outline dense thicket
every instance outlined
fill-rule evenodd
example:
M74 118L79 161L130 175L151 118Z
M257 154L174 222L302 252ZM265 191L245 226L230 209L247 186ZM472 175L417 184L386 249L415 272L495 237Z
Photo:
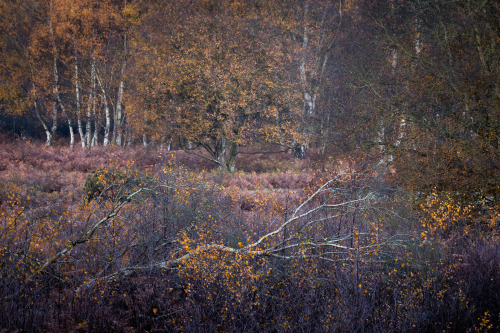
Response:
M284 332L297 330L385 332L392 331L498 331L500 302L497 291L500 283L498 210L483 202L478 213L473 204L463 208L451 195L444 198L434 191L417 209L418 201L406 192L396 189L370 170L361 171L355 161L335 172L332 164L322 163L322 169L305 168L290 155L282 155L277 159L244 156L243 168L268 172L228 174L189 169L179 164L192 165L193 155L162 150L96 148L92 150L51 147L19 141L1 145L0 185L0 327L7 330L42 331L140 331L271 331Z

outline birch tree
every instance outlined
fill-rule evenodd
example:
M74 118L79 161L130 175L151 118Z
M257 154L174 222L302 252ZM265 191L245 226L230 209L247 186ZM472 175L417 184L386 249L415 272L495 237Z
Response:
M409 3L395 1L373 4L370 11L378 28L380 44L385 47L388 60L386 68L380 71L382 79L377 83L387 107L381 115L385 130L386 156L394 156L393 167L400 172L403 180L408 186L419 191L429 191L433 188L452 191L461 196L460 200L485 197L498 199L498 192L493 185L497 177L498 135L498 99L496 92L498 77L498 30L491 22L498 21L499 13L498 6L489 1L478 4L472 1L445 3L414 0ZM489 164L488 168L479 167Z
M324 101L323 99L327 80L332 79L327 77L328 68L335 65L331 62L334 48L342 33L342 25L343 17L353 9L352 1L320 1L303 0L299 1L268 2L282 31L279 37L283 40L289 56L289 62L283 63L282 70L291 72L289 85L294 87L298 94L300 109L296 112L300 128L301 136L299 140L290 142L296 158L304 159L308 148L315 135L319 134L321 126L318 122L322 118L320 112L326 112L320 106Z
M32 88L31 93L33 97L35 113L45 131L46 137L46 145L50 147L58 126L59 114L59 105L60 95L58 62L59 58L54 29L55 19L54 7L52 1L37 3L40 12L36 28L30 36L30 40L28 48L30 61L31 83Z
M123 122L123 116L117 117L121 112L123 100L124 61L116 62L116 54L123 54L122 46L115 44L125 32L126 3L117 3L109 1L80 0L76 1L58 0L38 1L40 15L37 28L31 34L29 47L35 70L33 77L38 90L37 98L49 98L56 103L52 113L61 112L68 123L70 138L70 146L73 147L75 141L73 131L75 117L82 147L91 147L97 145L101 135L105 145L111 144L111 113L115 114L114 132L119 132ZM40 108L45 104L38 102L37 108L43 119ZM52 96L48 96L51 89ZM44 96L40 93L45 90Z
M116 132L120 127L120 117L116 118L117 106L123 104L117 102L123 94L123 75L118 75L122 66L121 55L123 53L121 41L126 29L125 17L127 13L127 2L105 1L96 2L85 0L71 3L70 17L74 44L75 82L75 88L77 103L77 115L82 114L80 105L86 105L86 116L85 121L79 120L79 130L82 141L82 146L93 146L97 144L100 134L103 138L102 145L108 145L114 142L111 137L116 138ZM86 98L81 94L82 86L78 80L81 70L78 64L85 65L84 70L86 76L81 79L86 83ZM79 99L80 94L84 99L81 103ZM89 6L93 11L86 10ZM112 117L118 122L113 122Z

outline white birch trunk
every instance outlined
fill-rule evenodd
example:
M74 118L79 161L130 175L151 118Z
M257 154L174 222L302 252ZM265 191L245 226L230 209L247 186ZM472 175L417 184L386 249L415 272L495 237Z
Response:
M108 146L109 144L110 124L111 125L110 117L110 113L106 95L104 93L102 99L103 99L105 114L105 120L104 137L103 144L104 146Z
M97 105L96 107L97 101L96 80L95 78L97 75L95 67L95 61L94 59L93 64L94 79L92 88L93 92L92 111L93 120L94 124L94 130L91 141L91 147L93 147L97 145L97 140L99 129L99 116L97 112Z
M398 138L395 144L396 147L400 146L401 142L402 144L402 140L405 136L406 120L407 119L403 116L400 120L398 134Z
M58 84L59 78L57 66L57 58L55 52L54 54L54 62L53 66L54 66L53 70L54 80L54 92L56 96L57 101L62 111L62 112L67 119L70 135L70 148L73 149L74 147L74 133L71 119L66 111L65 107L60 96L60 94L58 88Z
M62 102L60 98L60 96L58 93L58 98L59 104L64 115L66 116L68 124L70 136L70 148L72 149L74 148L75 138L72 122L72 121L68 113L67 113L63 103Z
M52 145L53 133L49 128L48 126L41 116L40 113L36 99L36 97L35 95L34 106L36 115L43 127L46 135L46 141L45 145L47 146L51 146Z
M36 116L42 125L43 128L46 135L46 141L45 145L47 146L51 146L53 137L53 133L41 116L40 111L38 107L37 99L36 90L34 82L34 73L31 63L30 65L32 80L32 86L33 102ZM57 114L54 114L54 116L53 120L57 121ZM54 129L54 126L52 126L52 129Z
M62 101L59 91L58 86L59 82L59 78L57 66L57 58L55 50L55 44L54 46L54 69L53 67L54 75L54 92L56 96L57 102L58 102L63 114L67 119L70 135L70 148L73 149L74 147L74 133L71 119L69 115L66 111L64 104Z
M121 146L122 142L123 128L122 130L123 121L122 106L122 102L124 86L123 77L120 81L117 100L116 106L115 110L116 110L115 122L114 124L116 136L116 142L115 142L117 146ZM123 69L122 67L122 71L123 73Z
M115 144L119 146L123 145L122 144L123 128L123 122L124 118L122 106L123 99L124 83L124 76L126 64L127 46L127 35L125 32L124 37L124 51L123 58L120 71L120 81L118 91L116 106L115 110L114 135L116 135L116 140Z
M58 121L57 112L57 106L56 102L53 103L52 125L51 132L53 137L57 129L57 119Z
M89 147L90 149L91 143L91 135L90 137L91 129L91 114L92 96L92 92L90 92L88 98L87 112L86 119L86 128L85 135L86 147Z
M300 65L299 69L300 75L300 79L303 92L302 92L304 100L303 113L303 117L307 118L311 111L310 108L313 107L312 98L311 94L308 91L307 77L306 66L306 57L309 39L308 34L308 19L309 5L309 1L306 1L304 5L304 26L302 46L302 55L300 61Z
M95 83L95 58L92 59L91 74L91 78L90 82L91 88L88 99L87 111L86 128L86 146L90 148L92 145L92 130L91 125L92 121L92 112L94 107L94 114L95 112L95 93L96 95L95 88L96 88Z
M407 123L408 114L404 111L401 116L399 123L398 130L398 135L397 139L395 143L395 147L401 146L404 138L405 138L408 124ZM423 45L420 39L421 33L418 31L420 26L419 22L417 20L416 24L414 48L415 50L415 54L417 57L421 53ZM397 65L397 52L393 49L392 62L393 72ZM416 71L415 67L413 67L413 71Z
M100 125L100 115L98 114L97 113L95 106L95 98L94 101L94 129L92 141L92 147L94 147L98 145L98 136Z
M308 52L311 47L309 39L309 9L310 1L306 0L304 4L304 19L303 36L301 48L301 56L299 60L299 78L302 91L303 104L302 115L302 133L306 141L294 145L294 153L296 158L300 159L304 159L309 145L310 129L311 125L310 123L317 112L317 101L325 70L328 63L328 53L333 45L333 39L327 44L323 44L326 48L320 52L321 45L318 45L317 55L313 56L308 55ZM312 70L312 74L307 72Z
M52 135L50 131L46 129L45 131L46 137L46 141L45 145L47 146L51 146L52 144Z
M78 78L78 74L79 70L78 65L78 58L76 52L76 46L74 43L74 49L75 71L75 78L74 82L75 88L76 110L77 118L77 125L81 143L82 148L85 148L85 139L84 134L81 117L80 91L79 83Z
M314 110L311 110L314 106L311 95L308 90L308 81L306 67L306 58L308 45L309 41L308 32L308 25L309 2L310 1L306 0L304 6L304 24L302 44L302 52L300 60L299 70L300 84L301 82L303 100L302 121L302 130L304 137L308 137L305 129L308 119ZM294 148L294 154L295 158L300 159L305 159L307 150L308 142L302 142L296 144Z
M108 102L108 100L105 87L100 76L98 72L96 70L96 75L97 81L101 90L101 97L104 108L105 120L104 134L103 145L108 147L109 143L110 128L111 124L110 113Z
M56 102L54 102L53 105L53 112L52 116L53 118L51 132L51 137L49 146L52 142L53 137L57 128L57 109ZM53 53L54 51L55 53L55 44L53 32L52 21L52 16L50 16L49 21L49 29L51 34L51 38L53 47ZM50 3L51 11L52 9L52 0Z
M224 171L227 171L226 164L226 141L224 137L221 138L216 140L214 150L214 157L217 162L218 162L219 168L220 169ZM191 141L187 142L191 144Z

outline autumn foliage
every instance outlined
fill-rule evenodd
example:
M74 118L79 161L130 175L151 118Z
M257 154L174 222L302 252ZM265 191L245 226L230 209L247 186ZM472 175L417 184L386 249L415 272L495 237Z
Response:
M0 332L156 332L160 331L379 332L500 332L500 123L500 9L498 1L356 0L335 1L323 0L0 0Z
M433 193L413 210L407 196L368 170L355 170L355 164L341 170L308 170L302 166L293 172L255 173L227 175L212 171L195 170L182 164L182 156L155 150L146 155L139 150L103 150L80 157L81 165L71 163L74 151L19 142L13 151L8 144L3 146L1 236L2 276L0 290L2 300L0 320L3 328L24 330L139 331L288 330L333 331L423 331L436 328L447 331L467 330L494 331L498 326L499 300L495 291L499 288L498 208L484 206L479 212L470 207L458 207L452 198ZM58 166L59 174L51 174L53 164ZM99 195L89 190L99 184Z

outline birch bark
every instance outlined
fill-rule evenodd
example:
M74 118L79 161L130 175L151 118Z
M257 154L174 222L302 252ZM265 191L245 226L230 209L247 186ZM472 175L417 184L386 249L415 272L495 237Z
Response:
M57 101L64 115L67 119L70 135L70 148L74 148L74 133L71 119L69 115L66 111L66 109L62 101L59 91L59 74L57 65L58 59L58 54L57 49L52 22L52 11L49 18L49 30L51 38L52 47L53 53L53 62L54 90L54 94ZM57 107L54 101L54 113L56 113L56 109ZM52 8L52 1L50 4ZM53 133L56 132L54 128Z
M335 36L331 25L326 23L328 19L325 12L323 17L318 21L314 21L311 17L310 10L310 0L305 0L303 8L303 34L300 53L299 66L299 77L302 97L303 101L302 116L302 134L306 141L296 143L294 149L294 154L297 159L305 159L310 142L311 135L314 131L313 119L317 114L317 104L320 90L323 84L325 71L329 60L329 53L333 45ZM315 36L315 45L311 45L309 26L317 24L319 29L325 36ZM342 17L342 11L339 11L339 24Z
M85 136L82 123L81 116L80 92L80 88L78 78L79 69L78 64L78 57L76 51L76 46L74 42L74 50L75 72L75 77L74 81L75 89L76 109L77 121L77 125L81 143L82 148L85 148L86 144L85 143Z
M105 122L104 132L103 145L108 147L109 143L109 138L111 122L110 116L110 112L108 103L108 99L104 85L99 73L96 73L97 80L100 88L101 90L101 97L104 108Z
M124 37L124 43L123 58L120 71L120 79L117 98L115 110L114 125L114 129L113 134L116 138L115 144L118 146L122 146L123 128L124 118L122 104L123 100L124 86L124 76L126 64L127 42L127 35L125 32Z

